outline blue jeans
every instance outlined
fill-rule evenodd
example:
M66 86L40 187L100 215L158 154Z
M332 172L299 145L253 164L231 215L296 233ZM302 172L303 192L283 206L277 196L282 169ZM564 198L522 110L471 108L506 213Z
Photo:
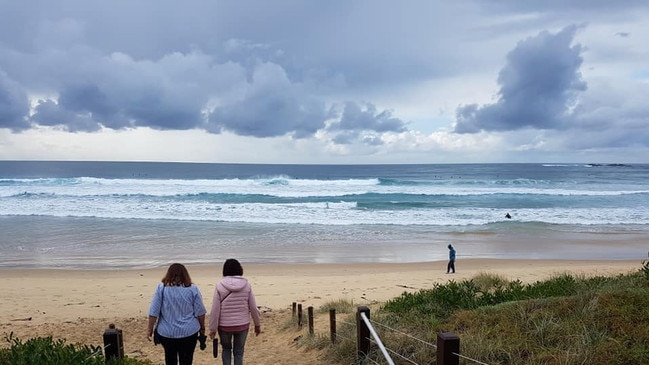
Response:
M243 361L244 349L247 336L248 330L237 332L226 332L219 329L218 330L222 348L222 361L223 365L232 365L232 355L234 355L234 365L243 365Z

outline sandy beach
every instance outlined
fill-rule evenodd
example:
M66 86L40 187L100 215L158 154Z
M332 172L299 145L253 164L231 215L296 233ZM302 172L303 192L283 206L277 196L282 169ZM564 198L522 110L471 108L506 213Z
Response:
M300 330L280 329L291 316L292 302L317 308L328 302L343 299L359 305L369 305L383 302L404 292L412 292L451 280L468 279L480 273L494 273L506 278L532 282L565 272L583 275L612 275L639 270L642 259L601 261L461 259L456 264L457 274L445 274L446 261L394 264L247 264L243 262L245 275L250 281L262 311L262 333L259 337L250 336L247 344L245 359L248 364L319 364L318 353L305 353L292 342ZM147 341L145 333L147 312L152 293L167 267L144 270L36 270L6 269L0 270L0 333L3 337L13 332L16 337L23 339L38 336L51 336L65 339L69 342L99 345L103 344L102 334L110 322L123 330L125 352L128 356L146 358L157 364L163 364L163 349ZM188 266L192 278L202 292L205 305L210 308L215 282L221 277L221 263L210 266ZM209 346L207 351L197 350L194 364L221 363L212 357ZM328 328L319 328L316 321L316 331L328 332ZM2 346L9 345L3 340Z

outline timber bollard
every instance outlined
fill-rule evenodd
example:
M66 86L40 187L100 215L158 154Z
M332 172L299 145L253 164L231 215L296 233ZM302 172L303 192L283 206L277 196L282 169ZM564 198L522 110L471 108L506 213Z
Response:
M440 332L437 336L437 355L436 353L437 361L436 365L459 365L459 358L458 354L460 353L460 340L458 336L453 333L449 332Z
M298 304L298 326L301 327L302 327L303 323L303 317L302 304Z
M292 317L295 317L296 315L296 310L297 304L298 303L294 302L292 304Z
M103 335L105 360L108 362L114 359L118 359L120 360L124 358L123 335L121 329L117 329L114 324L110 323L108 329L106 329Z
M308 317L308 321L309 333L310 335L314 335L314 310L313 306L309 306L307 309Z
M336 312L335 308L331 308L329 311L330 327L330 335L332 344L336 344Z
M361 313L364 313L368 320L370 319L370 309L365 306L358 306L356 316L357 338L357 356L358 362L360 365L369 353L370 345L370 331L367 325L361 317Z

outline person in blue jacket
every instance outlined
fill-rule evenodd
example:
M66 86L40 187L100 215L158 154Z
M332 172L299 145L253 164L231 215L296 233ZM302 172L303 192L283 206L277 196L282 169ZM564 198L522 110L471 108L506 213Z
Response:
M455 273L455 265L456 251L453 246L450 244L448 245L449 253L449 261L447 267L447 274L453 272L451 273Z

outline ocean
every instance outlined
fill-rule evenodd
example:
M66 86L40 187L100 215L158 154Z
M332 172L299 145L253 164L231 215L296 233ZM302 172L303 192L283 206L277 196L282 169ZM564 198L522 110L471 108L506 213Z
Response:
M420 262L446 260L448 242L456 245L459 267L465 258L599 259L646 259L649 248L649 164L446 164L424 165L280 165L127 162L70 162L0 161L0 268L56 268L79 269L143 268L164 266L174 261L189 264L218 264L231 256L248 263Z

